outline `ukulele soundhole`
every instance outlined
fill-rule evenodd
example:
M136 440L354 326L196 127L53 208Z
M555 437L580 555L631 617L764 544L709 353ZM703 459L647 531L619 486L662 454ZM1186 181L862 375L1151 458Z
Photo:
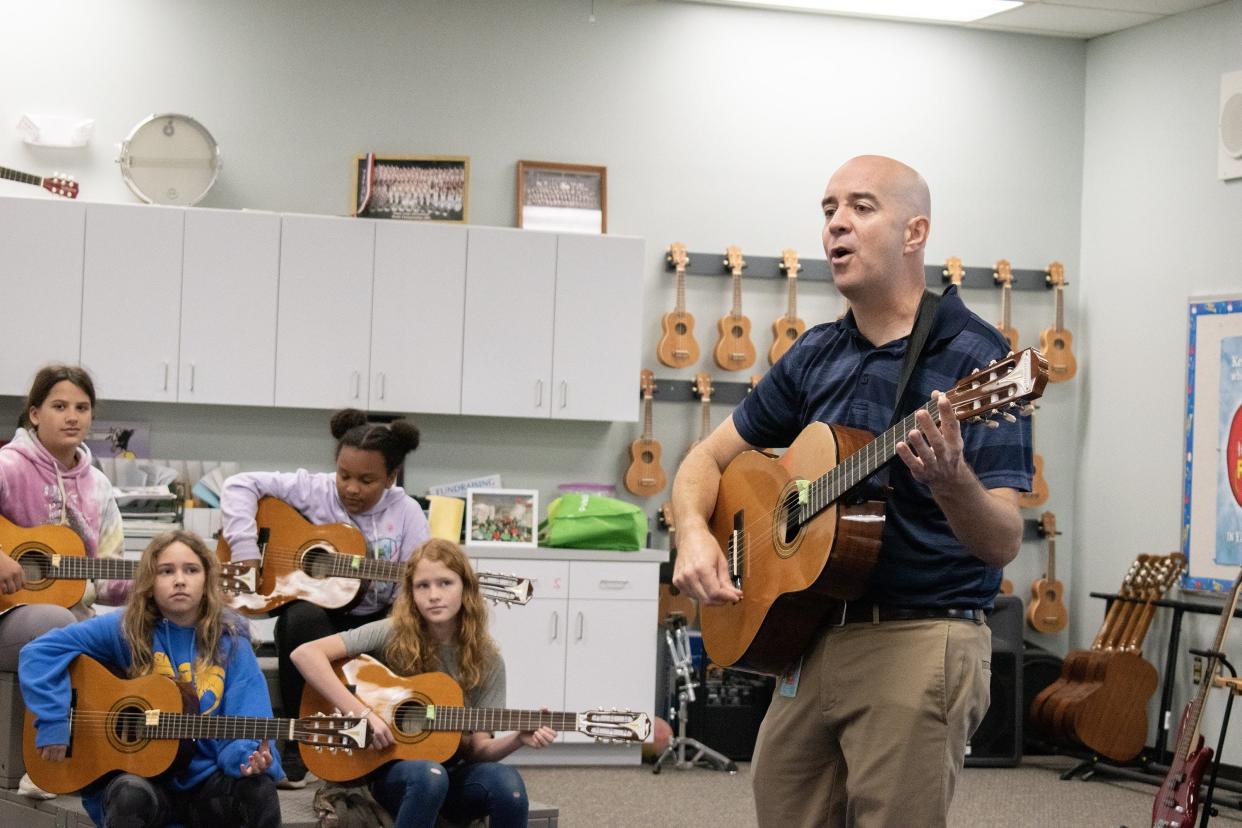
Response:
M738 325L734 325L731 329L731 333L733 337L738 338L742 337L744 331L742 327Z
M796 328L788 328L785 332L786 337L791 340L796 340L798 336L798 332Z
M1064 339L1056 338L1053 343L1055 348L1059 350L1065 348L1065 344Z
M300 569L313 578L324 578L332 576L333 550L320 546L313 546L304 552L301 560Z
M687 325L683 322L678 322L675 326L675 330L678 335L685 335L688 329Z
M654 454L649 451L644 451L642 454L642 461L648 464L652 463L654 459Z

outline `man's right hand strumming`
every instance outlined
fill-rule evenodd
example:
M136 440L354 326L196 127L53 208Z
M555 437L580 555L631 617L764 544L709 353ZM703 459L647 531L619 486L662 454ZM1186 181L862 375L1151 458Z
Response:
M742 597L742 592L732 585L728 572L728 565L719 545L704 525L692 529L688 528L679 530L678 549L673 582L676 587L703 605L714 605L738 602Z

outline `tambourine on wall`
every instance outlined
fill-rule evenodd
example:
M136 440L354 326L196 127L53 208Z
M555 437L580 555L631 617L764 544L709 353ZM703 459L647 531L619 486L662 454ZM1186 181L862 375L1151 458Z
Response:
M214 183L221 167L221 157L218 145L208 130L194 118L183 114L165 113L150 116L139 123L122 143L117 161L127 186L142 201L154 204L191 206L201 201Z

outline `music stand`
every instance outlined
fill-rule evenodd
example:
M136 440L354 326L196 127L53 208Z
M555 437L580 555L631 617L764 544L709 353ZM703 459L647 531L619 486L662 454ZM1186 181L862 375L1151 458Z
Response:
M686 736L689 703L695 700L694 688L700 685L694 679L686 619L679 613L673 613L666 619L665 640L679 686L678 691L678 707L669 709L669 717L677 719L677 736L670 738L669 743L654 764L653 773L659 774L664 763L672 759L674 768L682 770L700 766L735 774L737 770L737 763L695 739ZM688 749L694 753L687 759Z

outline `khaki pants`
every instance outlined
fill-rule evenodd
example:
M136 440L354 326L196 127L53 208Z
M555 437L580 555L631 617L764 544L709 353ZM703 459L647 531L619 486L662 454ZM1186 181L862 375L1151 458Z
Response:
M783 695L781 680L760 729L751 771L760 828L793 826L930 827L945 825L957 775L963 766L966 743L982 719L990 701L991 632L985 624L953 619L853 623L819 633L804 656L794 697Z

